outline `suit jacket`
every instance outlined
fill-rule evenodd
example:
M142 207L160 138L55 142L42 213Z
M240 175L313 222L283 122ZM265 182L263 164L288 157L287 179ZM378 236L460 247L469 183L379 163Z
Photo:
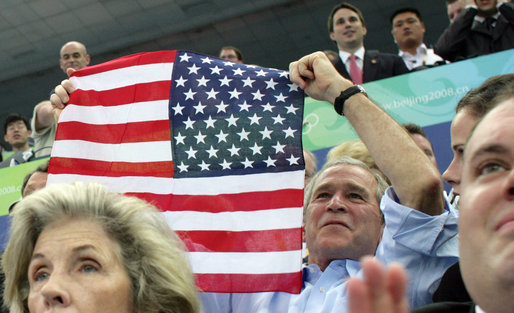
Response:
M460 271L460 266L459 261L446 270L437 289L434 293L432 297L433 302L468 302L472 301L470 296L467 291L462 278Z
M500 14L492 31L488 30L484 24L473 20L479 11L475 8L471 7L467 9L451 24L448 27L440 37L434 48L435 53L443 58L452 62L487 54L497 52L514 48L514 3L504 3L499 8Z
M363 65L363 83L369 82L402 74L409 72L402 58L397 55L386 53L381 53L375 50L365 50ZM352 80L342 60L339 57L334 65L339 73L346 78Z
M441 303L436 303L428 305L415 309L411 310L411 313L475 313L475 304L472 302L463 303L457 302L439 302Z

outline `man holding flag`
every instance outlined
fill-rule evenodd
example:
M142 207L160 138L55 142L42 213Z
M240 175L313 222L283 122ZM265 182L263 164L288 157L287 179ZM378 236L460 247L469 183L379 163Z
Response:
M442 186L437 170L400 125L368 98L360 87L341 77L323 53L315 53L291 64L290 69L291 80L296 84L289 85L292 91L297 84L313 98L333 103L338 113L346 116L368 147L378 165L391 181L393 186L385 194L381 201L380 182L371 172L356 164L332 164L321 171L308 187L305 204L305 234L310 252L310 265L303 270L303 286L300 294L285 293L285 288L270 287L259 290L276 292L254 293L244 287L238 290L217 290L210 288L201 288L205 291L230 292L217 294L206 294L205 312L346 312L346 277L360 275L359 259L366 255L373 255L387 263L395 261L403 264L411 274L409 297L411 305L415 307L430 302L431 295L444 271L457 260L457 222L455 214L443 199ZM55 107L61 108L75 88L69 80L58 87L52 101ZM173 131L176 144L183 139L184 133ZM271 266L282 268L284 264L278 261ZM292 160L297 156L293 152L285 155ZM282 127L283 131L291 133L294 128ZM214 275L223 285L225 279ZM210 263L221 260L213 258L206 261ZM197 121L185 119L184 123ZM267 266L260 258L260 265ZM185 90L191 94L196 90ZM241 111L246 106L243 101ZM188 164L178 164L185 168Z

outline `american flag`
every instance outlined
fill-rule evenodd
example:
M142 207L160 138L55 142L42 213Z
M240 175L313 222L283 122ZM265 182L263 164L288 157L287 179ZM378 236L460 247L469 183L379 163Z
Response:
M179 234L189 249L188 254L199 289L208 292L238 292L283 291L297 293L301 290L301 233L304 167L301 145L301 130L303 110L303 92L289 80L285 71L229 62L203 55L181 51L162 51L132 55L75 72L71 80L77 88L60 118L51 157L49 183L80 181L102 183L114 191L137 196L154 204L162 211L171 227Z

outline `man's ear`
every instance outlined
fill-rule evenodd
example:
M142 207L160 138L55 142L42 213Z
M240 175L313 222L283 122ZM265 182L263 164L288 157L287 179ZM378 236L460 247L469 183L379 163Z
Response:
M332 41L335 41L335 36L334 32L330 32L329 35Z

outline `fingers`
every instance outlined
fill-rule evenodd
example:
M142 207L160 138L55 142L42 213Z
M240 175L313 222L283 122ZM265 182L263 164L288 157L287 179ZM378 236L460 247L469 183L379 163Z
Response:
M71 78L71 76L76 70L72 68L68 68L66 72L69 78L70 76Z
M305 68L305 64L300 64L300 61L298 61L290 63L289 70L290 78L291 82L292 82L299 86L300 88L305 89L306 85L306 81L305 81L300 73L300 66Z
M393 265L387 269L377 260L371 257L365 257L361 262L364 275L364 281L353 277L348 283L349 307L351 313L408 313L408 304L405 295L407 280L405 272L401 266L397 265Z
M368 289L365 282L357 278L353 277L348 282L347 289L348 287L349 307L349 313L376 313L372 311L371 304L368 293Z
M54 91L50 98L51 103L54 108L63 110L69 101L69 95L75 91L76 89L70 80L63 80L60 85L57 86Z

